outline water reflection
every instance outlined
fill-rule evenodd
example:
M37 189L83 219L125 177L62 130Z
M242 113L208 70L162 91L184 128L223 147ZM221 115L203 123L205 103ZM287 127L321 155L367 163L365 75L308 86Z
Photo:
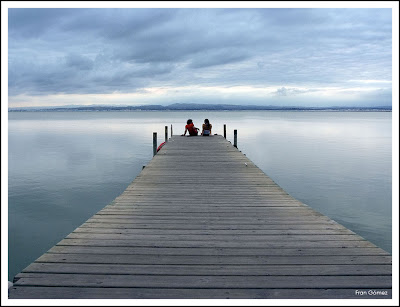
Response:
M293 196L315 209L327 215L387 250L391 252L391 113L264 112L129 112L9 113L9 271L9 279L119 195L136 176L152 157L152 132L158 132L158 143L164 142L164 127L173 125L173 134L178 135L183 134L186 121L190 117L198 128L207 117L213 125L213 133L223 134L223 125L227 124L227 138L233 143L233 130L238 129L238 147L268 175Z

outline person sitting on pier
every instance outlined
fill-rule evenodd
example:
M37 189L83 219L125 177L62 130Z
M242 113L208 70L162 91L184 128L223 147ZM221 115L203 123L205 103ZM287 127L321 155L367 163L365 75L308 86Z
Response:
M204 123L202 126L202 131L201 135L205 136L209 136L211 133L212 126L207 118L206 120L205 118Z
M187 125L185 126L185 130L184 134L181 135L184 136L186 135L186 132L188 132L190 136L197 136L199 128L196 128L193 123L192 119L188 119L187 121Z

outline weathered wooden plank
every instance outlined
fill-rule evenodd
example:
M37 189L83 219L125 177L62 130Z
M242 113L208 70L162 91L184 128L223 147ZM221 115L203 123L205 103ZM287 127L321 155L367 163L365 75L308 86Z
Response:
M278 248L282 249L289 248L325 248L338 247L342 248L355 247L377 247L367 240L359 241L301 241L297 240L287 241L240 241L232 242L227 240L221 241L175 241L153 240L136 240L132 239L128 240L116 240L118 239L108 240L82 239L65 239L56 244L59 245L103 246L120 246L133 247L137 246L146 247L155 247L159 248L163 247L168 248L186 247L197 248Z
M144 221L167 220L175 223L176 222L183 221L186 223L196 222L223 223L235 224L239 223L243 224L259 223L264 223L277 222L282 223L297 222L302 223L315 222L320 223L323 221L327 221L330 219L316 215L312 216L311 215L293 216L285 214L278 216L269 217L271 216L262 217L254 216L245 216L241 218L237 217L233 217L215 216L210 213L209 215L196 216L167 216L154 214L138 215L109 215L95 214L90 220L94 219L99 220L125 220L135 222L135 220L143 222Z
M158 176L149 174L145 177L136 177L141 180L136 180L129 185L129 190L125 190L124 194L127 194L128 191L132 191L138 189L156 189L158 186L162 189L181 188L193 188L193 186L189 180L194 176L184 176L177 178L171 175L167 175L163 172L159 172ZM211 178L205 176L196 178L196 183L203 187L207 187L213 191L217 191L218 187L230 189L231 187L238 188L242 187L242 181L234 178L229 179L223 176ZM273 191L268 188L274 187L281 192L286 192L283 190L278 188L272 180L264 179L261 175L256 178L253 176L247 176L246 181L247 183L251 183L251 189L255 190L260 187L264 192L270 193Z
M207 221L211 224L222 223L234 225L237 224L252 224L252 222L259 224L279 223L281 224L290 223L305 224L309 223L320 224L324 221L328 221L327 219L321 218L320 220L319 215L314 215L300 214L293 216L287 213L283 213L279 215L257 214L243 214L241 219L237 217L239 213L236 216L231 214L216 214L212 212L207 212L196 214L186 214L188 215L180 214L151 212L149 213L145 212L141 213L139 212L135 214L110 214L106 213L104 214L100 213L92 216L90 220L101 220L105 222L108 220L119 220L120 223L123 220L128 220L134 223L146 223L157 220L161 223L165 222L206 223Z
M347 264L391 264L391 256L301 256L297 257L281 255L282 256L218 256L205 256L167 255L113 255L113 256L98 254L91 254L90 258L83 254L54 254L46 253L37 259L36 262L82 263L103 263L126 264L165 264L176 265L185 264L200 265L209 264L232 265L248 265L277 264L281 265L288 264L294 265L307 264L336 264L340 265Z
M243 204L246 202L234 202L225 200L217 201L215 198L211 205L204 199L198 202L192 201L189 205L183 200L169 200L165 198L161 200L140 200L136 199L126 200L121 200L109 205L108 208L118 207L122 208L124 207L131 208L133 207L138 208L150 206L155 207L153 208L160 207L169 206L190 208L194 207L198 207L207 206L210 208L226 208L232 206L233 209L238 208L247 208ZM251 207L249 204L248 208L257 207L267 207L265 208L274 207L298 207L303 205L295 202L276 200L263 201L265 202L257 201L253 201Z
M280 216L288 216L295 215L296 217L307 216L321 216L311 211L300 209L296 209L292 210L276 208L271 210L251 210L253 209L245 210L220 210L212 208L202 208L201 210L191 209L184 209L180 210L175 208L163 209L154 209L150 208L147 210L142 208L140 209L135 208L127 209L113 208L115 209L109 209L98 213L98 215L124 215L122 216L154 215L173 216L178 217L190 215L194 217L208 215L212 213L214 217L225 218L233 218L241 215L245 217L250 217L257 216L261 218L263 217Z
M273 193L259 193L255 194L250 192L246 192L241 193L238 191L234 192L228 191L223 192L223 191L214 192L213 194L205 195L206 188L204 191L199 191L198 189L195 191L189 190L191 194L191 198L195 201L199 200L202 201L210 199L216 199L228 201L230 200L247 202L245 201L259 199L262 197L271 197L271 200L285 200L288 196L283 194ZM159 192L153 195L145 195L145 194L154 192L156 191L135 191L135 193L131 193L127 194L132 198L136 198L149 199L156 199L160 200L171 197L172 199L176 198L180 199L184 199L185 195L178 191L165 192L163 193Z
M52 286L56 285L60 286L81 287L127 287L158 288L218 288L222 289L227 288L255 289L272 288L283 288L304 289L311 288L315 289L336 288L346 288L357 289L361 288L382 289L386 289L391 287L391 276L215 276L211 275L207 276L174 276L152 275L141 275L134 278L129 275L95 274L80 274L28 273L28 277L19 279L15 284L17 286Z
M378 289L380 290L366 288L352 289L249 289L203 289L199 288L195 289L175 289L121 288L84 288L52 286L53 287L13 287L8 298L15 299L33 299L37 298L46 299L58 299L62 298L69 299L311 299L392 299L392 289Z
M316 212L310 209L298 207L292 207L280 206L255 208L255 207L243 208L220 208L204 206L195 208L195 207L190 208L183 206L170 206L161 208L159 207L145 206L147 207L123 207L115 206L111 208L109 207L104 209L98 214L135 214L139 212L152 212L180 214L184 215L188 213L192 214L208 212L223 215L223 216L231 214L232 215L249 213L256 214L263 214L261 213L270 214L287 213L296 215L301 213L306 214L313 214Z
M173 235L163 234L159 235L145 234L137 234L133 236L131 234L121 233L94 233L74 232L65 237L72 239L83 239L106 240L128 240L132 239L141 240L153 240L176 241L223 241L228 240L232 242L243 241L283 241L281 240L290 241L292 240L297 241L308 240L315 241L343 241L347 240L354 241L364 240L357 235L348 234L338 235L294 235L290 234L286 235L239 235L235 234L217 235L195 235L177 234Z
M306 229L313 229L313 227L326 227L326 229L333 227L344 227L332 222L328 222L317 220L286 220L278 219L268 220L268 222L262 221L254 221L252 224L251 221L236 221L233 223L229 221L222 220L216 221L207 221L207 219L201 219L191 220L189 223L184 220L179 220L165 219L161 220L157 219L149 219L151 220L141 219L137 220L120 218L116 219L112 218L90 218L81 226L96 227L110 227L108 226L135 228L147 227L162 228L189 229L278 229L296 229L299 227L303 227Z
M189 204L183 200L179 200L171 201L164 198L163 200L141 201L136 200L138 199L124 200L120 200L108 205L107 208L140 208L153 207L154 209L169 206L177 208L197 208L202 206L206 206L209 208L217 208L226 209L230 208L234 209L239 208L251 208L253 207L264 208L279 207L277 208L288 207L298 207L302 205L301 203L287 201L283 201L275 200L277 201L260 202L254 201L251 205L247 206L242 203L227 202L226 200L221 200L220 202L214 201L212 206L204 200L197 203L193 202Z
M354 233L346 229L329 229L301 230L298 229L294 230L185 230L184 235L206 235L210 236L223 235L255 235L259 236L270 235L341 235L354 235ZM79 227L72 233L85 233L108 234L144 235L175 235L182 236L182 230L172 229L123 229L97 228Z
M31 276L24 273L51 273L86 274L106 274L129 275L173 275L199 276L203 275L230 276L294 276L298 275L327 276L347 276L354 275L359 276L363 275L370 276L376 275L377 276L391 275L391 265L285 265L253 265L249 266L235 265L167 265L154 264L150 265L104 264L93 264L69 263L62 265L58 263L38 263L36 262L24 269L22 274L16 276L17 279Z
M205 209L204 211L198 212L192 212L188 211L184 212L172 211L153 211L149 210L132 212L133 211L106 211L100 212L95 216L116 216L127 217L134 216L132 217L141 216L160 216L167 217L171 216L175 218L187 217L189 214L193 218L197 217L202 218L206 217L209 215L213 215L214 218L226 219L229 218L236 218L241 215L245 218L257 218L270 217L277 214L276 212L257 212L249 211L229 212L223 213ZM310 213L302 211L288 212L283 211L279 213L279 217L292 217L292 214L296 216L298 219L305 215L307 217L312 216L320 216L312 212Z
M349 248L334 247L330 248L288 248L284 249L264 248L162 248L140 247L101 246L61 245L56 245L49 250L48 253L99 254L109 254L107 255L119 254L132 255L130 254L145 255L196 255L198 256L209 255L246 256L279 256L284 254L286 256L302 256L307 255L311 256L322 255L352 256L357 255L363 256L382 255L389 256L390 254L377 247L373 248L368 247L358 248L349 247Z
M336 230L348 230L343 226L338 224L332 223L287 224L243 224L229 225L201 223L192 224L180 223L134 223L130 222L126 223L110 223L107 221L91 222L87 221L78 228L79 229L87 228L106 229L134 229L151 230L149 229L158 230L178 230L182 232L182 230L200 230L204 231L211 230L229 230L233 231L244 230L248 231L253 230L267 231L272 230L288 231L297 230L301 231Z
M227 210L220 210L213 208L207 208L205 207L200 210L175 207L166 209L152 208L147 209L145 208L133 208L127 209L115 208L102 211L97 213L95 217L108 215L111 216L124 216L129 218L132 216L161 216L181 218L182 217L189 216L193 219L194 218L212 215L213 219L236 218L241 215L245 218L252 218L255 216L261 219L268 219L289 217L293 218L314 217L322 216L321 215L312 211L308 211L300 209L289 210L281 209L276 207L272 210L252 210L251 208L248 210L237 210L233 209L229 211Z

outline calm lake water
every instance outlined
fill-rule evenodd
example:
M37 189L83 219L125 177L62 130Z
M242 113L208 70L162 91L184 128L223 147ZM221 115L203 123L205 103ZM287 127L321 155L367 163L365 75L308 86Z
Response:
M182 134L187 119L191 117L197 127L201 127L204 118L208 118L213 125L213 133L223 134L223 125L227 124L227 139L233 143L233 130L238 129L238 148L269 176L290 194L309 206L333 219L389 252L392 248L392 113L380 112L260 112L77 112L9 113L8 131L8 196L9 280L124 191L129 184L152 158L152 133L158 131L158 143L164 142L164 127L173 125L173 134Z

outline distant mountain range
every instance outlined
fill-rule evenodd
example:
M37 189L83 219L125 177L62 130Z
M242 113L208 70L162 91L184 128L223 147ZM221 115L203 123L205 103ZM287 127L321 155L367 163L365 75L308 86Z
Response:
M197 111L220 111L265 110L288 111L384 111L388 112L392 111L392 106L370 107L301 107L295 106L291 107L273 106L247 105L212 104L200 104L180 103L176 103L167 106L159 105L124 106L99 105L79 106L44 107L32 107L10 108L7 110L10 112L55 112L88 111L190 111L188 110Z

